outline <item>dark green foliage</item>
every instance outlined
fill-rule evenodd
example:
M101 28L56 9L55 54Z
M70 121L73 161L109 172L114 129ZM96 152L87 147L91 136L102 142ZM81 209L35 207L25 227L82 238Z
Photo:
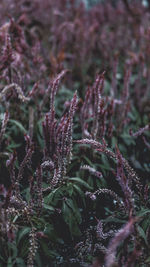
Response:
M149 178L150 172L150 63L149 56L150 52L149 19L149 6L144 4L140 1L89 1L90 8L88 10L82 1L68 0L36 0L32 1L2 0L0 4L0 60L0 103L0 239L0 266L17 267L26 266L31 267L56 266L107 266L143 267L150 265L150 200L149 196L150 186Z

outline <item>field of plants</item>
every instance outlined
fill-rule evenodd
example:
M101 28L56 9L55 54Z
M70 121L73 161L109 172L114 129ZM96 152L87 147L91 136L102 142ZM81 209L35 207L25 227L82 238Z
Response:
M0 194L0 267L131 267L150 267L150 1L126 0L93 1L89 1L75 0L0 0L0 7Z

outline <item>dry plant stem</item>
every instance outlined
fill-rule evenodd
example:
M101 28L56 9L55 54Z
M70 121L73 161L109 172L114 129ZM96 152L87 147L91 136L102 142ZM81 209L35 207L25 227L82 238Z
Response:
M11 88L15 88L17 92L18 96L19 99L23 102L27 102L31 99L29 97L25 97L21 88L18 84L14 83L12 83L8 85L4 87L4 88L0 93L0 101L2 101L3 97L8 93Z

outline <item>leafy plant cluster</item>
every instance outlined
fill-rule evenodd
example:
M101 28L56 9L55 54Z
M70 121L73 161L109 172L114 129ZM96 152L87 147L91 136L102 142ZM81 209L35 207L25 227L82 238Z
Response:
M2 0L0 4L0 79L0 163L0 266L26 266L30 267L55 266L84 266L103 267L122 266L129 267L133 266L144 267L150 265L150 212L149 183L150 165L149 161L150 151L150 88L150 30L149 25L150 9L147 0L147 6L143 5L141 1L101 1L88 10L82 1L69 0L36 0L32 1L22 0Z

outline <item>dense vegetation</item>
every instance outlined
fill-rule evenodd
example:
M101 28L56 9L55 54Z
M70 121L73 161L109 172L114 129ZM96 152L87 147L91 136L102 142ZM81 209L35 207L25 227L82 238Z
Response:
M90 8L86 7L82 1L70 0L32 0L0 0L0 102L0 213L0 266L40 267L45 266L88 266L99 267L126 266L147 267L150 263L150 183L149 179L150 169L150 55L150 5L143 5L141 1L101 1Z

